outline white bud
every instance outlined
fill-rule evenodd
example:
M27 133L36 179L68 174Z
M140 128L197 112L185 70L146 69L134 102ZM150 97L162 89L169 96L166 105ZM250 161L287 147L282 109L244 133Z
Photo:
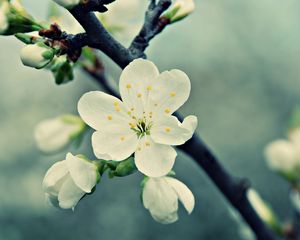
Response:
M173 5L166 15L170 20L170 22L175 22L180 20L184 18L193 12L195 8L195 5L194 0L177 0Z
M80 0L52 0L63 7L68 8L66 9L70 9L72 8L80 3Z
M55 152L60 150L69 144L85 130L85 125L79 117L71 115L64 115L59 117L51 119L47 119L41 122L36 126L34 134L36 142L40 150L47 153Z
M90 193L95 186L99 180L100 176L97 169L96 165L92 162L83 158L76 156L74 156L70 153L68 153L65 160L55 163L47 172L44 178L43 183L43 188L47 200L51 205L65 209L74 209L74 208L82 197L87 193Z
M263 221L269 225L274 226L275 223L276 225L277 220L272 210L269 206L260 196L254 189L249 189L247 192L247 197L249 201L253 207L256 212Z
M9 11L9 3L7 1L4 1L0 2L0 34L4 33L7 29L9 27L9 23L8 20L7 15Z
M178 180L172 177L161 177L157 178L148 178L144 184L142 196L143 200L144 207L149 210L153 218L157 221L164 224L169 224L174 222L178 220L178 213L177 215L178 207L178 199L181 202L189 214L193 211L195 200L193 195L189 188L184 184Z
M297 148L294 144L286 140L276 140L268 145L265 149L265 156L268 164L270 168L276 171L284 173L290 173L294 171L299 167L300 163L300 158L298 153Z
M49 47L42 43L36 43L38 44L34 44L26 45L21 51L21 58L22 62L25 66L32 67L38 69L40 69L44 67L49 64L52 60L55 54L55 50Z

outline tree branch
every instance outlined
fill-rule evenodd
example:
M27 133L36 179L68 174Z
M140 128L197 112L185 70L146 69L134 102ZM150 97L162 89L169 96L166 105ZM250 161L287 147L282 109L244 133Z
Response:
M99 21L93 12L87 12L83 5L79 5L74 8L70 10L71 13L82 26L85 30L87 34L87 45L93 48L99 49L109 57L115 62L122 68L128 65L128 62L130 62L134 59L130 52L122 45L111 36Z
M179 148L194 159L196 163L203 168L203 169L227 199L240 213L255 233L258 240L272 240L277 238L274 234L262 221L258 216L247 199L246 194L248 186L247 181L238 179L231 176L222 166L214 155L210 151L196 134L190 140ZM88 46L96 48L102 51L106 54L117 64L122 68L128 65L133 59L144 55L144 51L148 45L150 40L158 33L161 27L153 28L154 24L159 24L158 17L166 6L169 0L160 0L156 5L154 0L151 0L150 6L146 15L145 23L140 33L135 39L129 49L125 48L112 37L105 29L93 13L85 11L82 6L78 6L70 11L73 15L83 27L87 34L87 42ZM93 78L110 93L116 95L116 92L111 89L107 83L103 74L96 73L85 69ZM157 6L162 6L158 12Z
M137 58L141 57L145 57L144 53L146 49L149 45L150 40L152 39L158 34L163 31L163 30L170 22L168 18L162 17L161 16L164 11L168 9L172 2L171 0L161 0L156 4L156 0L151 0L150 4L147 11L146 11L144 24L143 25L139 33L134 39L129 48L129 50L134 57Z

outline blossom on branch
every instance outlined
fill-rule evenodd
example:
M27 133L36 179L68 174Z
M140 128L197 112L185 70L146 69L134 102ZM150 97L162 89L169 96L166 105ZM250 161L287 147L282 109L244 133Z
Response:
M152 216L155 220L161 223L166 224L172 223L178 220L178 213L177 215L178 207L178 201L179 199L189 214L192 212L195 204L195 200L193 194L189 188L184 184L178 180L172 177L164 176L166 177L154 178L148 178L144 183L142 195L143 204L146 209L148 209Z
M35 129L34 136L37 144L40 150L47 153L50 153L58 151L65 147L76 139L78 139L86 129L86 126L82 120L78 116L72 115L63 115L58 117L44 120L37 125Z
M58 207L65 209L73 209L84 195L91 192L99 180L100 178L99 172L96 164L79 156L74 156L70 153L68 153L65 160L55 163L47 172L44 178L43 183L43 188L45 192L46 198L51 205Z
M183 144L192 137L197 125L197 117L193 116L186 117L182 123L172 114L181 106L186 102L189 96L191 87L189 77L183 72L176 69L170 71L166 71L160 74L155 65L150 61L141 59L137 59L128 65L123 71L121 75L119 85L122 101L117 98L100 91L94 91L84 94L79 101L78 106L79 113L83 120L96 131L92 137L92 143L94 152L98 159L121 161L126 159L135 152L135 163L139 171L148 176L153 177L158 177L166 175L172 168L177 154L172 146Z

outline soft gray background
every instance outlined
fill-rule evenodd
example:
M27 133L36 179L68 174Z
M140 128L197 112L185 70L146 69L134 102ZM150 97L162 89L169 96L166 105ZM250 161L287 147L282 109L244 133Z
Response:
M161 70L179 68L187 72L192 81L192 94L190 100L181 110L181 114L196 114L199 119L198 132L232 174L249 178L253 185L274 208L283 220L289 218L291 214L288 198L288 185L268 169L263 159L262 152L265 145L275 138L284 137L286 126L291 109L300 102L299 66L300 56L300 4L298 0L277 1L273 0L197 0L197 9L193 15L184 21L169 28L152 42L148 52L150 59L155 61ZM228 213L228 204L201 170L187 157L180 153L175 167L178 177L182 180L193 190L197 200L194 212L189 217L181 208L179 221L171 225L161 225L153 221L146 210L142 206L139 199L139 182L142 176L136 175L121 179L103 179L95 194L84 199L77 207L75 212L57 210L45 205L41 186L41 181L48 167L65 156L65 152L50 156L45 156L38 151L35 145L32 132L36 123L45 118L52 117L67 112L76 112L76 104L82 94L97 87L88 77L78 72L74 82L60 87L55 85L49 73L23 67L19 60L19 52L22 45L12 38L0 37L0 77L0 192L0 240L41 239L77 239L81 240L98 239L112 240L117 239L131 240L146 239L191 239L241 239L235 222ZM45 1L25 0L26 5L32 8L32 13L39 18L43 17L45 12ZM70 149L75 153L84 153L92 157L89 136L80 149ZM113 76L118 76L120 71L115 71Z

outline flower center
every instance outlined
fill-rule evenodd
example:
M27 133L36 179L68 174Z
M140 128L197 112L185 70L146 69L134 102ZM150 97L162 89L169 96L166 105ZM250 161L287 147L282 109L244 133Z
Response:
M154 123L150 120L152 117L152 113L150 114L151 116L151 118L147 119L146 116L145 112L143 115L143 118L139 119L133 116L132 118L133 120L134 121L129 123L130 128L137 134L138 138L141 138L146 135L150 135L150 130L153 124Z

